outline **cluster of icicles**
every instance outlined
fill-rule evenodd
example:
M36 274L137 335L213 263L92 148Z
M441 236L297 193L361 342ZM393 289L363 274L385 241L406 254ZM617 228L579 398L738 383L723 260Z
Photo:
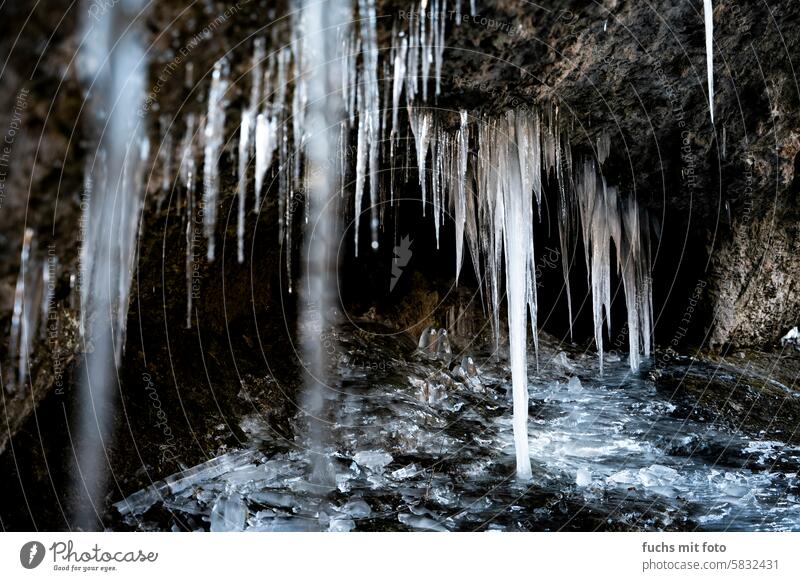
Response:
M402 130L400 115L406 115L417 161L423 214L430 203L437 241L446 211L454 217L456 229L456 270L459 275L466 245L479 278L483 280L495 330L499 337L502 287L506 295L513 385L518 475L530 477L527 443L527 320L537 330L534 230L540 218L545 181L553 174L558 185L559 234L570 321L572 313L569 285L569 247L582 235L592 300L596 342L602 371L604 323L607 327L611 307L612 243L625 294L631 369L638 369L641 356L650 354L652 319L648 222L634 199L624 199L603 178L601 168L611 146L607 135L599 140L596 156L573 163L569 139L560 128L557 108L512 110L498 118L472 117L460 110L455 128L448 128L447 117L426 106L430 94L439 95L444 39L446 2L423 3L405 20L405 28L395 26L390 56L383 61L383 90L381 94L374 0L358 0L359 24L337 32L342 43L341 96L346 113L339 129L338 157L330 160L344 174L354 165L354 210L356 253L365 191L369 196L369 226L372 248L378 248L385 202L395 203L395 153ZM301 202L308 218L308 204L302 204L309 168L304 167L304 145L310 140L305 123L308 108L306 78L308 68L302 11L297 12L291 27L291 44L267 56L263 40L255 40L250 71L250 96L240 116L238 147L238 261L244 262L245 216L249 202L260 211L268 175L277 182L280 238L286 248L287 272L292 279L291 251L293 211ZM220 186L218 163L225 141L224 129L230 88L230 63L225 57L214 65L204 125L199 131L190 115L182 148L180 174L189 195L186 237L190 236L196 170L192 144L195 131L202 136L204 226L209 260L214 260L216 215ZM187 238L187 325L191 324L191 279L193 255ZM381 157L390 165L388 185L378 180ZM248 168L253 157L255 193L250 201ZM405 114L400 106L405 92ZM347 152L355 150L354 164Z
M9 367L4 382L6 392L15 393L19 386L24 386L28 376L34 342L38 335L43 340L57 321L50 321L49 317L54 300L56 274L58 269L58 259L53 252L49 252L46 260L40 260L33 229L26 227L21 254L20 271L15 289L11 329L9 340L9 350L11 359L14 365Z
M650 354L652 319L648 221L634 199L624 199L604 178L601 170L611 144L604 135L594 156L573 161L568 136L561 128L556 107L510 111L499 117L472 116L460 110L455 124L425 104L440 92L447 0L422 1L394 30L390 57L379 61L374 0L358 0L358 19L337 31L343 48L341 90L346 114L339 130L338 158L329 160L344 172L354 165L355 249L366 190L369 194L371 247L378 248L384 203L395 201L395 151L405 130L399 117L405 115L414 144L424 213L430 203L437 240L446 211L454 217L456 230L456 270L459 275L466 246L483 287L498 337L503 285L507 303L510 360L513 374L514 420L518 476L531 476L527 445L527 350L528 316L537 350L537 304L534 232L541 216L545 181L555 175L564 283L572 322L568 256L578 236L582 237L591 291L596 343L603 369L603 326L610 323L612 244L625 295L631 369L638 369L641 356ZM304 145L310 140L305 122L308 103L306 76L310 66L324 66L319 55L308 54L302 10L293 10L290 46L266 55L264 39L255 40L250 73L250 95L241 113L238 144L238 261L244 262L245 220L248 204L260 212L269 176L277 183L280 239L286 247L288 279L292 280L291 247L294 209L303 207L309 168L304 166ZM191 326L195 198L199 164L194 156L195 142L202 139L203 232L207 242L207 260L213 260L220 189L219 161L226 143L225 130L231 91L230 62L226 56L213 67L205 117L188 116L180 146L179 178L186 191L187 281L187 326ZM119 250L121 282L129 286L133 255L130 233L138 227L138 194L131 194L134 200L123 213L126 249ZM12 336L21 369L27 365L34 316L16 306ZM164 187L171 187L171 136L164 135L159 156L164 166ZM84 275L92 272L92 244L85 244L82 258ZM388 185L378 179L382 156L390 165ZM249 192L249 168L253 158L255 193ZM108 302L127 301L128 288ZM353 133L355 140L355 163L348 155ZM118 319L115 331L124 334L124 319ZM343 186L330 196L345 195ZM408 159L411 139L405 139ZM405 114L400 105L405 92ZM142 160L148 150L140 145ZM97 223L97 213L87 218ZM384 81L378 78L381 63Z
M541 213L544 184L551 172L558 184L559 225L565 285L569 285L568 247L575 236L582 233L592 291L597 343L602 365L602 327L610 312L611 240L614 246L627 300L632 369L638 368L640 352L649 353L651 322L648 229L635 200L623 200L599 171L610 151L610 140L606 134L598 140L596 158L573 163L571 148L555 107L510 111L500 118L472 117L462 109L454 128L449 128L447 116L426 107L429 85L433 94L439 94L446 1L434 1L427 15L425 2L407 15L405 31L395 27L389 58L384 60L384 85L381 97L374 0L360 0L358 24L338 33L345 48L341 89L347 116L340 129L338 158L330 160L347 171L351 139L355 137L354 235L358 241L365 192L369 192L370 230L373 248L378 248L382 217L379 207L395 201L397 148L402 130L401 113L407 117L416 155L423 214L432 210L437 242L446 211L454 217L456 229L456 275L458 279L466 245L479 277L483 273L495 328L499 329L501 290L500 275L506 271L506 293L515 296L518 288L536 329L536 295L533 232ZM289 248L296 197L306 191L303 146L308 139L304 122L307 104L304 70L303 22L299 15L291 27L292 40L288 47L267 55L263 39L255 39L250 72L250 95L241 114L238 141L238 260L244 262L245 217L250 195L258 213L271 167L277 184L281 241ZM217 203L220 191L219 161L225 141L224 129L230 90L230 65L226 56L213 67L207 111L200 130L193 115L189 115L181 148L180 176L186 187L190 216L197 171L193 143L196 134L203 136L203 216L209 261L214 259ZM378 178L382 156L390 166L386 183ZM248 170L253 159L255 192L251 191ZM291 250L286 250L287 270L291 273ZM191 275L191 264L187 260L187 277ZM405 113L400 103L405 92Z

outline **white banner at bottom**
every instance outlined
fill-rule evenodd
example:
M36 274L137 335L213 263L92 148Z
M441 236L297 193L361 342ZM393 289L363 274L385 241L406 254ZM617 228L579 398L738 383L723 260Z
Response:
M227 581L257 574L259 579L391 580L466 579L666 579L800 579L797 533L358 533L352 534L290 533L4 533L0 535L0 579L83 578L118 580L151 578L216 579Z

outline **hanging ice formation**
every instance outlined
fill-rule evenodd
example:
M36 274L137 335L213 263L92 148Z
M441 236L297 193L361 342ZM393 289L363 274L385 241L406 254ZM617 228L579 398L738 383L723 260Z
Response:
M424 215L432 212L437 242L448 209L455 219L456 277L460 275L466 247L488 304L493 328L499 338L502 299L507 300L518 476L528 478L531 472L527 449L527 343L529 318L534 348L538 351L534 230L541 219L545 183L555 192L564 289L571 326L573 318L570 285L570 258L577 236L582 237L592 302L595 340L603 370L603 338L610 328L612 263L616 265L626 301L631 370L638 369L642 357L650 354L652 318L648 221L634 199L621 196L602 176L601 168L611 153L611 139L605 132L597 138L595 155L573 162L571 144L556 107L526 108L492 119L460 111L456 123L426 105L430 93L440 93L447 4L444 0L421 1L402 26L393 27L392 46L382 70L392 77L380 85L374 0L357 0L358 25L336 27L335 50L341 54L341 67L331 67L341 93L341 116L337 140L325 139L327 148L338 152L325 160L309 123L321 115L310 95L319 90L319 79L309 73L321 44L307 40L309 27L318 25L319 13L298 1L291 23L289 47L268 56L264 75L260 63L265 60L258 42L253 57L249 103L242 115L239 139L239 260L242 256L247 160L255 147L255 201L258 210L274 155L277 159L276 173L279 233L286 254L288 278L291 282L291 229L301 208L305 223L318 219L313 184L336 169L342 179L349 167L354 170L353 202L357 253L360 217L369 191L371 243L377 247L383 190L379 178L381 139L387 135L389 200L394 203L396 149L405 126L412 135ZM224 139L225 95L227 88L227 64L221 60L214 68L204 134L204 198L209 257L213 257L213 236L219 181L216 166ZM343 193L342 180L331 178L327 189ZM181 166L182 179L190 171ZM349 155L353 138L355 155ZM310 200L299 195L309 191Z
M336 287L334 250L338 237L338 220L337 203L343 178L339 164L330 160L329 155L340 145L340 127L346 122L345 93L340 90L341 69L347 61L346 53L339 41L341 33L348 30L352 21L352 14L346 3L335 0L297 0L306 32L302 37L302 67L298 70L307 91L308 103L304 113L302 152L306 163L302 177L308 195L307 208L309 222L315 226L306 230L304 258L300 290L301 306L299 330L303 339L304 360L308 361L303 408L307 415L309 424L308 435L313 467L312 483L325 486L335 486L330 464L324 450L324 425L319 419L325 402L327 355L320 339L327 332L332 322L329 318ZM374 43L375 29L374 0L359 0L362 33L371 35L376 53L370 57L377 63L377 49ZM359 114L367 114L368 132L378 128L370 123L377 123L377 73L375 68L374 87L363 89L370 93L374 91L374 111L370 106ZM377 159L370 153L370 171L377 171ZM370 175L371 186L377 191L376 176Z
M705 35L706 56L707 68L708 96L710 113L712 125L714 121L714 94L713 49L713 11L712 0L703 0L704 15Z
M83 379L81 413L76 458L79 470L75 478L75 493L78 502L78 520L81 527L97 527L95 510L105 477L105 450L113 388L114 366L120 366L124 343L131 283L135 263L140 212L145 188L144 167L149 155L149 145L139 113L144 109L146 58L140 26L143 0L133 0L104 11L97 21L86 21L86 40L79 60L84 86L92 88L87 108L91 113L89 130L96 140L96 151L87 161L85 201L81 223L83 228L80 258L80 330L83 340L92 342L95 348L86 355L86 373Z
M26 227L20 258L20 270L15 289L9 345L11 366L5 382L6 392L13 393L24 387L27 379L33 343L36 336L39 317L42 306L49 304L42 298L43 290L47 285L43 278L41 264L35 257L36 250L33 230ZM47 311L43 312L45 322L47 318ZM44 276L48 271L45 264Z
M237 236L237 256L239 264L244 262L244 244L246 205L247 171L249 164L254 135L257 130L257 120L256 116L260 98L262 78L262 65L264 58L264 40L260 38L255 40L254 51L251 68L251 92L249 104L243 109L241 118L238 155L238 185L237 189L238 203Z
M203 182L204 230L207 242L207 260L213 260L215 256L215 235L217 208L220 187L219 160L225 140L224 134L227 100L229 65L224 57L215 63L213 68L204 133L205 140L204 151Z

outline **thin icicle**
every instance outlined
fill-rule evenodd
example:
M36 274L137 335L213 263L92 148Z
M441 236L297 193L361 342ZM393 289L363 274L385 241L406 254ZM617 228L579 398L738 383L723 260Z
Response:
M260 113L256 119L255 136L256 154L255 180L256 202L256 212L260 211L261 201L261 194L266 174L271 164L277 145L277 136L276 121L275 117L270 117L265 113Z
M453 189L456 195L454 211L456 230L456 282L457 284L463 262L464 233L467 220L467 184L466 186L469 139L468 115L466 110L460 110L460 125L457 137L458 154L456 168L457 174L456 179L457 187Z
M238 185L237 189L238 203L237 228L237 256L239 264L244 262L245 207L246 201L247 171L247 167L250 154L250 143L252 138L253 128L253 112L246 108L242 113L240 128L240 135L238 153Z
M195 196L196 164L193 151L193 144L196 120L194 114L188 113L186 120L186 128L184 136L181 142L180 179L186 190L186 212L184 218L184 223L186 247L185 268L187 308L186 328L191 328L192 315L192 305L194 293L194 265L196 244L195 233Z
M600 165L604 164L608 158L610 154L610 145L611 147L610 137L607 132L602 132L597 139L597 158Z
M366 144L368 151L370 194L370 216L371 246L374 251L378 248L378 220L377 213L379 206L378 192L380 120L380 102L378 78L378 47L377 42L375 0L359 0L359 12L361 19L361 34L363 53L362 84L364 88L364 99L363 106L359 111L359 124L363 115L366 119Z
M432 133L432 114L428 111L419 112L417 109L409 108L409 116L411 129L414 137L417 157L419 182L422 193L422 212L424 217L426 215L427 195L426 160L430 146Z
M403 35L396 53L394 59L393 83L392 88L392 127L390 135L390 163L394 165L395 159L395 148L399 133L398 126L398 114L400 101L406 74L406 61L408 50L408 38ZM394 197L394 172L391 173L391 181L390 198L393 203Z
M436 38L434 50L435 93L438 98L441 91L441 77L445 44L445 26L447 18L447 4L446 0L435 0L434 9L435 18L433 22L432 26L436 27Z
M215 256L215 235L217 208L220 186L219 161L224 141L226 95L228 88L228 76L229 66L227 60L223 58L216 62L213 69L211 87L209 92L207 116L205 125L204 168L203 180L204 218L204 231L207 241L207 257L209 261L213 261Z
M367 150L368 146L367 128L368 122L366 114L364 112L365 107L360 104L366 99L363 86L359 86L357 98L359 113L357 136L356 171L355 194L354 235L354 248L355 256L358 258L360 221L362 210L364 189L365 185L368 156Z
M159 119L160 126L163 137L159 152L162 174L161 190L158 195L157 200L157 210L159 213L164 200L171 189L172 183L172 164L173 144L172 133L170 129L170 120L168 115L162 115Z
M6 382L6 389L9 393L13 393L24 386L28 377L28 370L34 339L36 335L42 290L41 270L32 256L35 247L34 234L32 228L26 228L24 235L20 261L20 269L15 289L10 338L10 357L15 366L11 371Z
M712 125L714 122L714 81L713 58L713 11L712 0L704 0L703 4L704 10L705 36L707 69L708 97Z
M237 189L238 201L237 240L237 256L239 263L244 263L244 246L245 212L247 181L247 170L252 152L255 130L257 124L256 116L261 96L261 86L263 78L264 40L260 38L254 42L254 50L251 67L251 91L249 104L242 112L238 153L238 185Z

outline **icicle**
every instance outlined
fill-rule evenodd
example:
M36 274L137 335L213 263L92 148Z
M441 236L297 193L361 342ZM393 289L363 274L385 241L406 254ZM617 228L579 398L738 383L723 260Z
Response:
M420 41L418 20L420 12L411 10L409 14L409 19L408 30L409 34L407 62L406 83L406 100L410 111L412 104L416 97L417 91L419 68Z
M186 120L186 130L180 146L181 152L180 167L179 171L180 179L186 190L186 212L184 217L185 229L186 251L185 267L187 308L187 317L186 328L191 328L191 318L193 293L193 284L195 240L194 234L195 230L195 193L196 165L193 152L193 144L196 120L194 114L188 113Z
M185 237L186 247L185 266L186 288L187 303L186 318L186 329L192 328L192 316L193 298L195 294L194 251L195 253L195 226L194 217L195 209L194 190L192 187L187 194L187 211L185 221Z
M342 81L342 94L348 121L350 127L354 126L356 111L357 73L357 57L360 52L360 41L356 36L354 30L348 28L347 32L342 34L343 38L342 42L343 46L344 64L341 71Z
M32 257L34 242L34 231L30 228L26 228L23 239L20 261L20 269L15 289L10 338L10 359L16 366L9 375L6 384L6 388L9 393L14 393L20 387L24 388L27 379L33 342L36 335L42 288L39 266Z
M253 132L253 112L246 108L242 113L240 128L240 136L238 152L238 182L237 193L238 199L237 234L237 256L239 264L244 262L245 206L246 200L247 168L250 152L251 135Z
M435 18L432 24L436 29L436 38L434 50L434 57L435 61L434 65L435 77L435 95L438 97L441 91L441 75L443 60L443 54L445 46L445 29L447 10L447 5L446 0L435 0L434 9Z
M472 168L468 166L465 187L466 211L465 227L467 243L469 248L478 285L479 292L481 293L481 299L483 302L483 288L481 276L480 259L480 240L477 222L477 210L476 195L474 191L474 177Z
M512 370L512 382L514 418L513 422L518 478L525 480L530 479L532 475L528 446L527 327L527 311L530 311L534 333L534 345L538 344L536 340L536 292L532 273L533 269L532 194L524 189L523 172L516 143L517 135L517 125L515 112L508 112L501 127L493 125L481 133L479 161L484 167L483 172L484 197L490 200L488 207L494 218L492 225L501 236L495 238L494 259L493 276L496 276L496 264L499 257L501 242L505 259L507 308L509 335L509 352ZM497 293L497 281L493 280L493 293ZM499 301L495 301L495 310L499 312Z
M556 161L556 178L558 182L559 195L557 208L559 217L558 224L559 244L565 293L567 301L570 334L572 338L573 324L571 290L569 275L569 241L572 237L572 231L574 226L572 218L572 210L575 206L573 189L574 185L570 179L572 160L568 139L564 137L563 147L561 137L557 140ZM561 131L557 127L555 131Z
M722 148L721 152L722 160L725 161L726 159L726 140L727 142L726 128L724 124L723 123L722 136Z
M597 158L600 165L604 164L608 157L610 153L610 136L605 131L598 136L597 141Z
M261 95L261 85L263 77L264 43L263 39L256 39L254 46L254 51L251 68L251 91L249 104L242 112L240 127L240 135L238 151L238 182L237 186L238 204L237 237L237 256L239 263L244 263L244 243L247 170L252 150L253 139L257 122L256 115Z
M441 172L443 157L447 155L446 136L441 132L441 127L437 125L434 130L434 137L432 138L431 149L432 166L431 167L431 183L432 191L431 193L435 231L436 249L439 250L439 245L441 201L442 172Z
M398 137L398 115L399 105L406 74L406 61L408 50L408 38L403 36L394 58L394 64L392 94L392 127L390 135L390 162L394 165L395 157L395 148ZM392 170L391 179L392 186L390 190L391 201L393 202L394 198L394 173Z
M363 57L362 84L364 88L364 100L363 107L359 112L360 124L362 115L366 117L366 138L368 150L371 214L370 226L371 230L371 246L374 251L378 248L378 223L377 212L379 205L378 195L380 116L380 103L378 79L378 51L376 25L375 0L359 0L359 10L361 26L361 35L363 46Z
M422 100L427 103L430 66L433 61L433 54L432 50L433 38L433 30L435 26L434 22L428 23L428 19L426 5L425 0L421 4L419 12L421 61Z
M640 220L640 212L635 200L619 201L616 188L607 185L603 178L597 176L593 162L586 159L576 178L576 186L591 294L594 323L594 334L599 356L601 375L603 371L603 322L610 328L609 318L611 302L610 279L610 243L612 239L617 250L616 260L623 284L626 302L630 351L629 356L631 370L639 369L641 351L647 358L650 354L652 323L652 291L650 279L650 263L649 238L647 234L647 220Z
M713 58L713 8L711 0L704 0L703 4L704 8L705 35L706 47L707 74L708 86L708 98L712 125L714 122L714 81Z
M144 171L149 154L149 144L144 131L145 124L137 113L143 111L148 56L143 46L142 13L146 4L141 0L130 0L115 5L96 19L86 20L86 33L81 55L87 65L83 80L87 86L92 88L88 110L93 113L90 127L100 139L90 168L97 186L84 211L86 230L81 250L81 316L83 336L93 342L94 350L87 354L76 440L79 444L75 453L79 470L75 478L73 491L78 513L73 521L85 530L97 527L95 507L102 501L106 468L104 443L110 432L110 414L115 376L114 367L120 367L124 347L131 281L135 264L141 207L145 186Z
M257 116L256 121L255 135L256 153L255 183L256 193L256 211L260 211L260 202L264 179L269 168L277 145L276 134L275 118L268 118L264 112Z
M190 113L186 117L186 129L180 145L181 154L179 172L179 176L184 187L188 190L193 187L196 170L196 165L193 153L193 144L196 120L194 114Z
M629 363L632 371L638 370L641 362L640 352L643 352L645 357L649 357L650 353L652 321L652 294L650 286L650 265L649 242L647 234L647 217L642 215L635 200L629 200L621 207L623 232L623 250L621 258L618 263L623 282L627 311L629 343Z
M355 194L354 235L354 240L355 256L358 258L360 221L362 210L364 186L365 185L367 165L367 150L368 146L367 139L367 126L368 122L365 108L362 104L365 99L364 90L363 86L359 86L357 99L359 111L357 138L356 171Z
M229 67L227 60L223 58L216 62L213 69L211 86L209 92L207 118L205 126L204 167L203 173L204 231L207 241L207 257L209 261L213 261L215 256L215 235L217 208L220 187L219 162L224 142L226 95L228 88L228 71Z
M469 140L468 115L466 110L460 110L460 126L457 137L458 155L456 168L457 172L456 180L457 186L453 190L456 195L454 211L456 231L456 285L458 281L463 261L464 231L466 226L467 200L466 201L467 191L466 187Z
M432 130L432 114L428 111L419 112L417 109L410 108L409 113L410 124L415 142L418 166L419 183L422 191L422 211L424 217L426 215L427 195L426 160L430 145Z
M172 162L173 146L172 133L170 129L170 121L167 115L160 116L160 125L163 137L159 152L160 156L162 175L161 190L157 198L157 211L160 212L164 200L171 189L172 185Z
M324 424L319 418L324 417L327 386L326 377L331 360L320 340L320 333L327 333L331 323L329 312L335 298L335 284L331 284L334 276L335 264L331 259L338 236L335 211L328 208L328 201L336 196L343 178L337 171L337 163L330 163L330 156L337 144L336 129L345 118L345 106L331 79L339 78L337 69L346 64L346 56L339 54L341 45L337 43L336 29L348 26L352 19L348 3L332 0L328 2L304 2L302 9L308 28L304 37L309 46L304 61L309 100L307 123L309 128L306 149L310 220L314 227L305 239L303 279L301 290L299 332L303 340L303 359L308 362L303 407L309 418L308 440L312 457L313 473L309 479L315 483L331 486L333 468L325 450ZM374 10L374 6L370 0L369 7ZM376 126L374 136L378 135Z

